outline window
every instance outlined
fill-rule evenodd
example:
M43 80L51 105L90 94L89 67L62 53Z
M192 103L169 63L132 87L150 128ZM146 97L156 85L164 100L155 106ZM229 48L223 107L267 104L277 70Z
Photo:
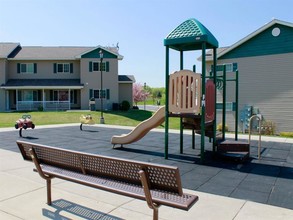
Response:
M235 111L236 107L236 103L234 102L226 102L226 111ZM218 110L222 110L223 108L223 103L216 103L216 109Z
M226 63L226 72L233 72L233 64L232 63L228 63L227 65Z
M77 104L77 90L70 90L70 103L73 104Z
M97 99L100 99L101 96L103 99L110 99L110 91L109 89L105 89L103 90L93 90L93 97Z
M95 62L90 61L89 64L89 72L94 72L92 71L98 72L96 71L101 71L101 70L105 72L109 72L109 63L108 61L104 62L100 63L102 62L95 61Z
M54 90L53 93L53 101L67 101L69 100L68 91L66 90Z
M38 101L39 97L38 99L38 91L36 90L21 90L23 91L18 91L18 101Z
M57 66L57 73L69 73L69 63L58 63Z
M37 69L37 64L35 63L18 63L17 66L17 73L36 73Z
M53 66L53 72L56 73L73 73L73 63L54 63Z
M236 63L227 63L225 64L226 68L226 72L228 73L229 72L235 72L238 68L238 64ZM217 71L223 72L221 71L223 71L223 64L219 64L218 66L217 64ZM213 71L213 64L211 67L211 71Z

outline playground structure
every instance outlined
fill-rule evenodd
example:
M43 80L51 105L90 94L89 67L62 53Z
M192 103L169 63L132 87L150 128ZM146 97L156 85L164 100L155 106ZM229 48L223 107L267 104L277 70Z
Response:
M93 117L89 114L87 115L81 115L80 118L80 124L81 122L80 126L80 130L83 130L83 124L86 124L91 125L95 124L95 121L91 118Z
M164 45L166 49L166 69L165 73L166 83L165 135L165 159L168 159L169 125L169 117L180 117L180 153L183 153L183 128L193 129L193 137L192 146L194 149L194 134L195 132L201 135L200 152L201 161L204 162L205 150L205 138L206 136L213 140L213 152L226 156L231 156L243 160L249 157L249 143L241 142L238 141L238 70L235 69L235 79L227 79L226 70L226 65L217 65L217 54L218 42L211 32L205 26L195 19L188 19L170 32L164 40ZM192 93L185 92L191 89L190 85L184 81L178 84L182 87L175 97L178 98L175 104L183 102L176 111L174 111L172 98L174 98L173 89L174 80L172 80L173 76L169 74L169 52L170 48L180 53L180 71L184 71L184 52L187 51L201 50L201 59L202 64L200 77L196 78L200 85L200 90L195 97ZM226 84L229 80L235 82L235 140L231 141L226 140L225 136L226 114ZM222 113L222 134L217 134L216 130L217 122L217 116L216 112L217 106L217 89L222 89L223 98L221 107ZM206 49L212 50L212 58L213 62L210 74L207 77L206 58ZM186 100L191 100L196 98L196 105L193 105L191 108L185 109ZM196 74L195 65L192 71Z
M21 118L17 120L15 125L15 129L18 129L19 127L19 136L22 137L22 129L32 128L33 129L35 128L35 124L33 123L31 119L31 115L22 115L22 118Z
M137 141L142 138L152 129L158 126L164 122L165 118L165 106L162 106L148 119L142 122L135 127L130 133L126 134L118 135L114 135L111 139L111 143L113 144L113 148L114 148L116 144L120 144L122 148L123 144L129 144Z
M226 65L217 65L217 54L218 42L208 29L195 19L189 19L170 32L164 41L166 49L166 104L164 108L161 108L149 119L140 123L133 131L128 134L119 136L113 136L112 140L112 144L128 144L136 141L145 136L148 131L159 125L165 120L165 159L168 159L169 125L169 117L180 117L180 153L183 154L183 129L192 129L192 148L194 148L195 133L201 134L200 152L200 156L202 163L204 161L205 151L205 136L209 137L213 145L213 153L217 153L221 155L244 160L248 158L250 153L250 140L248 143L238 141L238 69L233 70L235 78L227 80ZM225 136L226 114L226 82L235 82L235 136L234 140L226 140ZM201 74L196 72L194 65L193 71L184 69L183 51L201 50L202 66ZM173 49L180 52L180 70L169 75L169 49ZM217 108L217 89L222 89L222 99L221 103L222 117L222 133L216 133L217 121L217 116L216 112ZM206 73L206 49L212 49L213 53L213 65L208 77ZM163 109L165 112L165 117L161 117ZM260 146L259 148L259 156L260 154Z

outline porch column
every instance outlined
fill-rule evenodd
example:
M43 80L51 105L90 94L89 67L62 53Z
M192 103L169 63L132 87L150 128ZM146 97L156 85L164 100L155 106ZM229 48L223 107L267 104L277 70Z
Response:
M71 107L71 100L70 102L71 98L71 89L68 89L68 94L69 92L68 96L69 100L68 99L69 103L69 107L68 105L70 111Z
M19 101L18 96L18 89L16 89L16 110L18 110L18 99Z
M45 94L45 89L42 89L42 100L43 110L45 110L45 97L46 99Z

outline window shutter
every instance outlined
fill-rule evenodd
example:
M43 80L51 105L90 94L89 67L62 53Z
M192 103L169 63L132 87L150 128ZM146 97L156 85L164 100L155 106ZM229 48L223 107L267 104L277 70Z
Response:
M77 90L74 90L74 104L77 104Z
M106 72L109 72L109 62L107 60L106 65Z
M57 63L54 63L53 66L53 71L56 75L57 71Z
M92 69L92 61L90 61L89 64L89 72L90 72L94 71Z
M106 99L109 100L110 98L110 89L107 89L106 92Z
M233 72L235 72L238 68L238 67L237 63L233 63Z
M93 90L91 89L89 89L89 98L90 100L93 96Z
M70 73L73 73L73 63L70 63Z
M17 73L20 73L20 63L17 63Z
M34 63L34 73L37 73L37 63Z
M17 93L18 99L18 101L22 101L22 92L18 90L18 95Z

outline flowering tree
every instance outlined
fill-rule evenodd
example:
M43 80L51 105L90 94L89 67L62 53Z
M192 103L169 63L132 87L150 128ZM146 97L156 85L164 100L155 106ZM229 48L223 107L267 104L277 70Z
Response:
M143 89L143 86L139 83L134 83L133 86L133 100L136 106L138 102L143 101L148 98L149 93Z

